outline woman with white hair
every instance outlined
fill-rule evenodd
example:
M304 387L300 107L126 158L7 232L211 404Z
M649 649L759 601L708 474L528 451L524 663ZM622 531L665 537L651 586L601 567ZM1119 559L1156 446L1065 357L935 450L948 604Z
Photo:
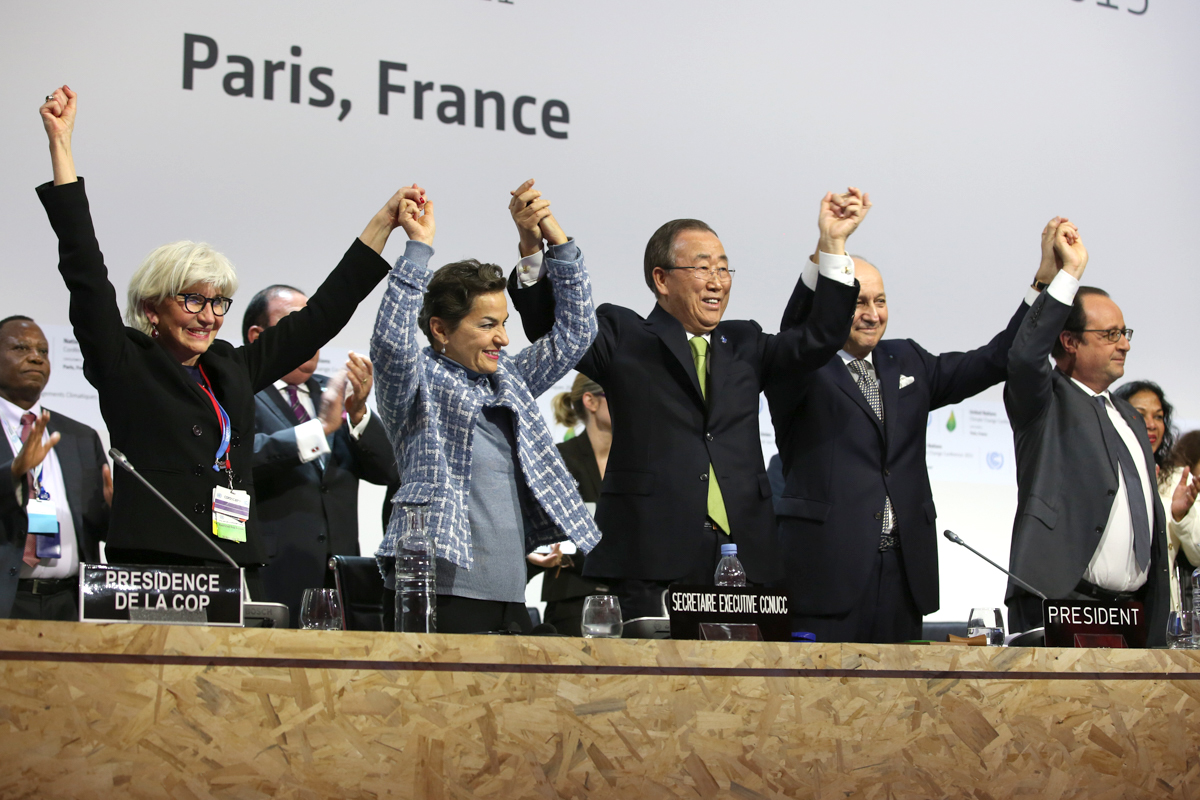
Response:
M124 325L93 228L83 179L76 176L71 147L77 94L63 85L39 108L50 145L54 179L37 190L59 240L59 269L70 292L69 316L84 359L84 376L95 387L112 442L152 484L239 564L250 568L247 581L254 593L256 566L266 562L258 531L252 468L255 394L306 361L347 323L359 303L390 270L380 254L397 221L401 199L423 202L424 191L416 186L399 191L374 217L304 309L286 317L244 348L216 339L237 287L235 270L226 258L205 244L175 242L152 252L131 279ZM117 470L106 556L113 563L206 565L223 563L213 549L128 473Z

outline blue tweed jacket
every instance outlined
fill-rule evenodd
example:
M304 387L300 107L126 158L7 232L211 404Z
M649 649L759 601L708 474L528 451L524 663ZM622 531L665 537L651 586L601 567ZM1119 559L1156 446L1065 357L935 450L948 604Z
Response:
M391 501L400 506L426 506L426 522L434 536L438 556L469 570L473 562L467 509L474 429L481 407L501 405L513 411L520 467L534 501L526 544L528 550L568 538L584 551L592 550L601 536L558 452L535 400L578 363L596 336L597 324L582 255L573 241L549 249L546 263L557 301L553 331L514 357L502 350L495 374L474 379L434 354L418 325L418 316L432 271L427 265L433 249L412 240L390 273L371 342L380 417L392 441L402 485ZM376 556L394 556L405 515L394 513Z

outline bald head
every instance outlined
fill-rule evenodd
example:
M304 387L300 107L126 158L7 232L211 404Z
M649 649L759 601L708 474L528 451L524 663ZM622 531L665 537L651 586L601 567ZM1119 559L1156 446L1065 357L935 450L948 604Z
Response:
M855 273L860 285L860 289L850 334L843 349L858 358L865 358L877 345L886 331L888 312L886 297L882 276L876 267L861 257L854 256Z

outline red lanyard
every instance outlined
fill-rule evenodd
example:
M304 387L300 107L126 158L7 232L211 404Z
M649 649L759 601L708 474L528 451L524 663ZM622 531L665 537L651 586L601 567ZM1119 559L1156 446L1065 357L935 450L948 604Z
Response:
M231 464L228 455L231 437L231 423L228 415L217 400L211 388L211 384L202 366L196 365L205 382L199 385L211 401L217 416L221 434L221 441L215 457L213 467L214 471L219 471L221 467L221 459L224 455L224 467L227 471L232 472Z

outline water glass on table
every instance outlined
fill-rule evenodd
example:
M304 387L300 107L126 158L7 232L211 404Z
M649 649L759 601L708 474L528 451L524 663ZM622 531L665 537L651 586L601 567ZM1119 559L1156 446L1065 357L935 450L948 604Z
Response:
M988 646L1003 646L1005 637L1005 629L1001 610L997 608L972 608L967 624L967 634L969 638L985 634Z
M343 622L340 599L337 589L323 589L306 589L303 596L300 618L301 628L307 630L343 630Z
M1172 610L1169 614L1167 624L1166 637L1169 649L1198 649L1198 645L1195 639L1197 633L1195 621L1195 611L1176 611Z
M623 625L620 606L617 597L612 595L592 595L585 599L582 614L581 627L584 638L620 638L623 630Z

